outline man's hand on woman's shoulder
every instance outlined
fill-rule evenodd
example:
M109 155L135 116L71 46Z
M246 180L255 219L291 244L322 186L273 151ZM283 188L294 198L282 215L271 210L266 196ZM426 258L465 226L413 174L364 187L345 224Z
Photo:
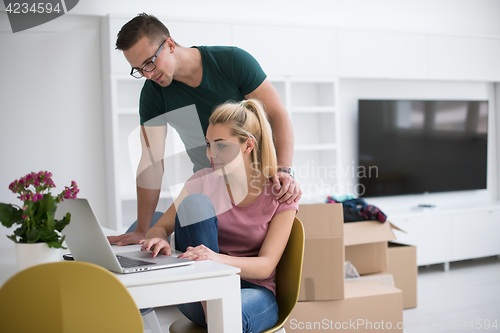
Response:
M290 203L294 201L298 201L302 194L302 192L298 183L292 176L286 173L282 172L277 172L271 179L273 183L274 188L279 190L278 194L276 195L276 199L281 203L285 202ZM277 191L272 191L275 193Z

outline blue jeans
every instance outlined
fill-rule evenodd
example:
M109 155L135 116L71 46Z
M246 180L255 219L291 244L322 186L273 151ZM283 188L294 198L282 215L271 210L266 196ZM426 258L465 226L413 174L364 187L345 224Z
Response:
M187 196L179 205L175 223L175 238L176 250L185 252L188 246L194 247L202 244L217 253L219 252L217 232L218 234L218 222L213 205L208 197L202 194L195 194ZM241 280L242 324L242 329L243 333L257 333L270 328L275 325L278 319L278 307L273 292L266 288L243 280ZM177 306L180 311L189 319L200 326L207 327L204 312L200 302L182 304Z
M150 229L163 215L163 213L161 212L156 211L153 216L150 225ZM137 220L127 229L126 233L134 232L137 226Z

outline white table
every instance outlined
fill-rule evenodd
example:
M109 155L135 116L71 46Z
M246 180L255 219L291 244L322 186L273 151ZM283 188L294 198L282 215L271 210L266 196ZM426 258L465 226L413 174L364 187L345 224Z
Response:
M153 271L128 274L115 274L118 279L126 286L139 308L145 308L172 305L207 300L208 333L234 333L241 332L242 327L241 310L241 302L239 268L234 267L210 261L200 261L188 266L178 267ZM0 286L9 278L17 272L14 244L0 247ZM117 253L129 252L138 249L139 245L121 247L113 247ZM63 253L70 252L63 249Z

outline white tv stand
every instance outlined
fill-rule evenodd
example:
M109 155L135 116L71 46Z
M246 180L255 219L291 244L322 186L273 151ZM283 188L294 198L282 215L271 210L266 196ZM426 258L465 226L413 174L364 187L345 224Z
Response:
M449 262L491 256L500 255L500 202L493 202L489 203L478 203L447 205L438 205L432 208L415 209L416 207L395 211L388 215L387 219L408 233L396 232L397 241L417 246L417 262L418 266L442 263L445 265L445 271L449 269Z

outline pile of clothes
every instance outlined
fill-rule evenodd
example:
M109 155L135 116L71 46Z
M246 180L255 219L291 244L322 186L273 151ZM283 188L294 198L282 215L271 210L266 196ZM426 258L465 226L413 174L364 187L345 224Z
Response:
M367 220L376 220L381 222L385 222L387 220L387 216L376 206L367 204L363 199L348 195L342 196L328 196L326 202L327 203L343 203L344 222L353 222Z

